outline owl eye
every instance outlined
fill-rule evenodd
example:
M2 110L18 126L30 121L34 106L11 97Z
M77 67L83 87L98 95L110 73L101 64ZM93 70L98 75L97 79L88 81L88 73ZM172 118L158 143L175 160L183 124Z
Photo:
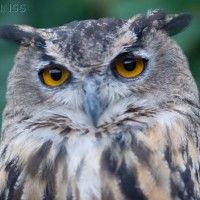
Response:
M118 58L114 63L114 70L121 76L127 78L133 78L137 76L143 72L145 67L145 60L141 58L126 57L124 58Z
M49 66L41 71L40 74L40 76L44 84L46 84L48 86L55 87L60 85L66 81L69 77L70 74L69 73L64 67L57 65L53 66Z

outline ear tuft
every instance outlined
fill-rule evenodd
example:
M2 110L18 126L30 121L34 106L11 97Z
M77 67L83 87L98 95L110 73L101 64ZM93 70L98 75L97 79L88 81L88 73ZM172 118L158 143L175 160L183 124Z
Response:
M170 18L169 22L167 19L167 22L163 28L161 29L163 29L171 36L178 34L180 32L189 25L192 20L192 15L190 14L181 14L179 15L169 16Z
M154 28L158 30L162 30L164 31L170 36L176 35L189 25L192 19L192 15L190 14L175 14L169 15L163 10L159 9L159 10L148 11L147 14L143 15L138 15L137 17L133 17L132 19L128 21L131 29L134 29L135 34L139 37L141 36L144 30L149 31L149 29Z
M22 25L3 25L1 26L0 27L0 38L7 40L12 41L18 44L26 46L31 44L32 43L36 44L34 45L40 44L40 46L44 45L44 41L42 37L37 32L33 27Z
M176 35L189 25L192 19L192 15L190 14L175 14L169 15L163 10L156 10L152 11L149 11L147 15L148 19L150 22L150 23L154 28L166 31L169 35L170 36Z

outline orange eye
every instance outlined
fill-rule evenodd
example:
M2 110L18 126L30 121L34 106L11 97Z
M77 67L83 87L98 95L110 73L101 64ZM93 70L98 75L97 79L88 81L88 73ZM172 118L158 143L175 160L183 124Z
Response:
M137 76L143 72L144 71L145 63L144 59L140 58L132 58L126 57L128 58L120 58L115 61L114 68L117 73L123 77L128 78L132 78Z
M46 85L49 86L53 87L58 86L65 82L69 77L69 73L64 67L57 65L53 66L50 66L41 71L41 75L40 73L41 78Z

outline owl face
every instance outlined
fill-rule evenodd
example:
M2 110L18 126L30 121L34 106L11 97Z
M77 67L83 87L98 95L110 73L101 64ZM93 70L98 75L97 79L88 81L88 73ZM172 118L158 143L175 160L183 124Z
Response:
M21 44L20 50L16 58L16 62L9 78L8 103L24 111L25 113L33 115L52 115L58 112L71 120L72 125L81 128L85 127L90 129L97 128L102 125L125 112L130 108L142 108L143 110L152 108L157 109L178 103L177 97L181 96L193 98L194 101L198 101L198 95L196 87L188 68L187 62L180 49L170 37L183 29L190 22L190 16L186 15L176 16L167 16L158 11L147 15L140 15L129 20L105 19L80 21L67 24L63 26L50 29L36 29L26 26L12 26L2 27L0 31L2 37L13 40ZM176 22L180 22L180 27L176 28Z

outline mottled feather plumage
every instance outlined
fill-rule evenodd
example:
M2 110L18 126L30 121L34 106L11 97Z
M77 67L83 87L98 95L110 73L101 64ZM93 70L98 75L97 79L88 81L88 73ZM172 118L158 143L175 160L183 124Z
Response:
M0 37L17 42L20 46L13 68L8 78L7 101L3 116L2 135L0 150L0 200L19 200L17 199L37 200L42 199L75 200L200 200L199 166L200 160L200 115L199 94L195 83L189 69L187 61L180 48L169 36L178 33L189 24L191 18L189 14L175 15L167 15L162 11L154 11L147 14L136 16L129 20L107 19L76 21L59 27L48 29L36 29L28 26L16 25L0 26ZM112 64L115 57L125 53L130 53L134 56L143 58L146 62L145 70L142 74L132 79L121 78L113 72ZM70 71L70 79L58 87L48 87L41 81L39 72L50 63L60 64ZM91 106L96 107L96 113L92 110Z

